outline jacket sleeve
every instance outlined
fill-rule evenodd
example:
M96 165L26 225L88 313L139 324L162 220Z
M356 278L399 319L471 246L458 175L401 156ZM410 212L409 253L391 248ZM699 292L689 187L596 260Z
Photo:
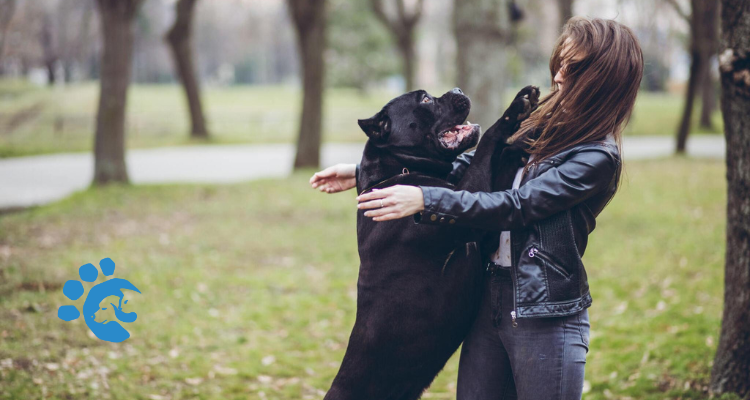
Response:
M447 181L455 185L461 180L472 160L475 154L476 149L471 151L465 152L458 156L456 160L452 163L453 169L447 177Z
M521 228L548 217L584 201L609 187L616 175L619 161L603 149L587 148L576 153L557 166L551 167L538 176L529 180L518 188L495 192L479 192L457 191L436 187L420 186L423 192L425 207L422 212L414 215L415 223L438 224L454 224L491 231L501 231Z

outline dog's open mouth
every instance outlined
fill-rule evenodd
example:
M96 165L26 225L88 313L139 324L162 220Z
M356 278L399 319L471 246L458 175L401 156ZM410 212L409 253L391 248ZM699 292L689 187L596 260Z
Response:
M438 140L443 147L449 150L454 150L471 143L467 148L475 144L478 138L479 130L480 129L478 124L472 124L467 121L467 123L463 125L457 125L451 128L446 129L438 134Z

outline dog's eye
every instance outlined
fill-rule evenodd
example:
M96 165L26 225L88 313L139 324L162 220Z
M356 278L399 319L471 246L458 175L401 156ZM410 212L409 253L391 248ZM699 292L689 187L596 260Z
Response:
M409 127L412 129L416 129L417 127L417 123L413 122L409 124Z
M423 104L427 104L432 103L432 99L428 96L426 95L422 98L421 103Z

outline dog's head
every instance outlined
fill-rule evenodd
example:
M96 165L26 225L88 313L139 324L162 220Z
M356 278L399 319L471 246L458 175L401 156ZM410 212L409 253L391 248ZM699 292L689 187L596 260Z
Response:
M359 125L369 138L369 144L387 151L398 158L417 161L428 160L451 162L461 153L477 144L479 136L480 128L477 124L464 123L470 111L471 101L460 89L456 88L436 98L423 90L409 92L390 101L374 117L359 120Z

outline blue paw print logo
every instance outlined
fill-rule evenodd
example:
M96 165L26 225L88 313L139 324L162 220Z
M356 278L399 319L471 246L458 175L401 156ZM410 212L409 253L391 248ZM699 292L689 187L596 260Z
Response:
M118 343L130 338L130 333L117 321L109 321L97 322L95 316L98 311L107 309L106 306L100 309L100 302L110 296L119 296L119 304L110 303L118 320L125 323L133 323L137 318L137 314L133 312L127 312L123 311L123 305L127 304L127 300L123 301L124 294L123 289L131 290L140 293L139 289L125 279L113 278L96 285L90 289L83 306L84 321L95 336L101 340ZM69 300L77 300L85 293L82 283L77 280L68 280L63 286L63 293ZM79 273L80 279L87 282L94 282L98 277L99 272L95 266L90 263L79 267ZM63 305L58 310L58 317L65 321L71 321L77 319L81 314L75 305ZM116 264L109 258L104 258L98 263L104 276L113 276Z

